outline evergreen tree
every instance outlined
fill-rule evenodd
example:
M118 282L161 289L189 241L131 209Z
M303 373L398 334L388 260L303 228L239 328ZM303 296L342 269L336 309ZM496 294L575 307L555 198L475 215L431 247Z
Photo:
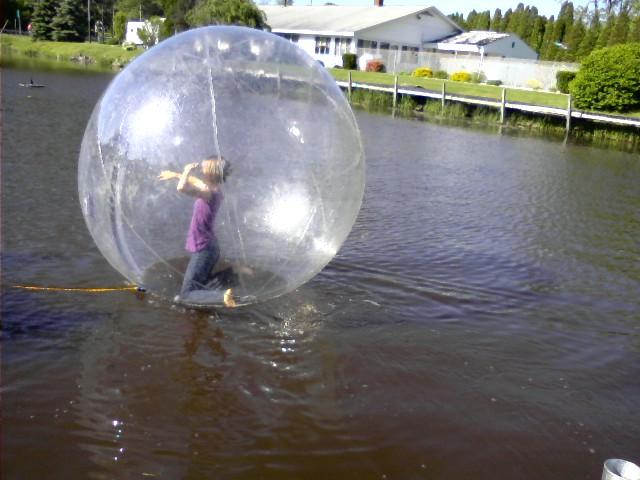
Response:
M466 21L466 26L468 30L474 30L475 28L476 22L478 15L478 14L474 8L468 15Z
M503 32L508 32L507 28L513 13L511 8L509 8L505 13L505 14L502 18L500 31Z
M627 43L640 42L640 13L638 13L632 22L627 39Z
M83 0L63 0L57 8L57 12L51 23L52 31L52 39L56 41L83 41L87 34L87 22L86 13Z
M613 14L608 15L607 19L604 25L601 29L596 43L595 48L598 49L606 47L607 45L615 24L616 18L615 14L611 13Z
M540 58L543 60L548 60L551 54L555 52L553 49L555 47L553 38L555 22L554 16L551 16L547 21L545 26L543 38L542 43L540 49Z
M490 29L497 32L500 32L501 30L502 17L502 13L500 8L496 8L496 9L490 23Z
M596 45L601 29L598 10L596 10L593 15L590 24L578 49L577 59L582 59L589 55L594 49Z
M467 25L464 18L464 15L460 13L457 12L448 16L452 20L463 29L467 29Z
M491 18L489 9L478 14L475 24L475 30L483 30L485 31L490 29L490 22Z
M582 43L586 33L586 29L584 24L582 18L577 18L572 27L566 43L567 48L565 58L567 60L574 61L578 59L579 55L579 48Z
M524 5L521 3L519 3L516 9L509 18L506 28L506 31L512 33L516 33L517 30L520 23L520 19L521 19L524 13Z
M52 25L52 21L56 14L56 9L57 5L55 0L42 0L35 6L33 15L31 19L33 40L53 40L52 36L53 30Z
M540 54L545 31L545 25L546 21L545 17L537 16L535 19L529 38L527 39L527 43L537 52Z
M572 2L565 1L562 5L559 15L554 27L554 41L564 44L569 34L574 22L574 8Z
M611 46L623 43L625 43L630 29L630 20L629 15L626 9L623 9L617 17L610 36L607 42L607 46Z

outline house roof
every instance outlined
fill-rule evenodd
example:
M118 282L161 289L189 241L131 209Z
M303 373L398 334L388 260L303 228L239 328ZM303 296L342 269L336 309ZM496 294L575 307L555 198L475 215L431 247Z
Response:
M470 31L440 40L436 43L454 45L466 45L483 46L512 35L508 33L501 33L490 31Z
M380 7L368 6L364 7L350 6L279 6L257 5L267 15L267 22L273 31L280 32L336 32L353 33L416 14L438 17L462 32L460 27L434 7L426 7L388 6Z

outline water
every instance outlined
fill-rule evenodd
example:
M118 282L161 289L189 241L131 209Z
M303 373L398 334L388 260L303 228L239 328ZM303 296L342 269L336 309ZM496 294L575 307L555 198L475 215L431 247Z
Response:
M248 478L355 478L360 479L477 478L600 478L603 460L611 457L640 460L640 159L637 155L524 138L357 113L368 159L368 183L364 204L353 232L335 260L315 279L288 296L253 307L205 313L186 311L149 296L141 299L130 293L27 292L12 287L20 284L76 287L121 285L123 280L98 253L84 225L77 199L76 164L82 134L93 105L111 78L109 74L76 74L5 69L2 73L2 328L3 478ZM29 77L48 86L36 91L16 86Z

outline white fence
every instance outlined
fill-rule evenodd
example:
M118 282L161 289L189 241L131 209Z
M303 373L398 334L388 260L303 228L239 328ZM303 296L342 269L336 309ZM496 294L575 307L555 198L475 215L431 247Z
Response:
M480 56L471 54L447 54L431 52L413 52L393 50L378 50L358 49L358 67L364 70L367 60L374 59L382 60L388 73L412 72L416 67L430 67L433 71L442 70L450 74L459 71L476 72L482 74L486 80L500 80L506 86L551 90L556 88L556 72L562 70L577 71L580 65L576 63L554 62L523 59Z

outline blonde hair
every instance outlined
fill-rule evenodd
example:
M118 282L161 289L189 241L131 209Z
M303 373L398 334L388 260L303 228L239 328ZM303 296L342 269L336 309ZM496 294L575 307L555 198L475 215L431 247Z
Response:
M223 158L212 157L201 162L203 175L210 181L214 183L224 183L231 172L230 164Z

